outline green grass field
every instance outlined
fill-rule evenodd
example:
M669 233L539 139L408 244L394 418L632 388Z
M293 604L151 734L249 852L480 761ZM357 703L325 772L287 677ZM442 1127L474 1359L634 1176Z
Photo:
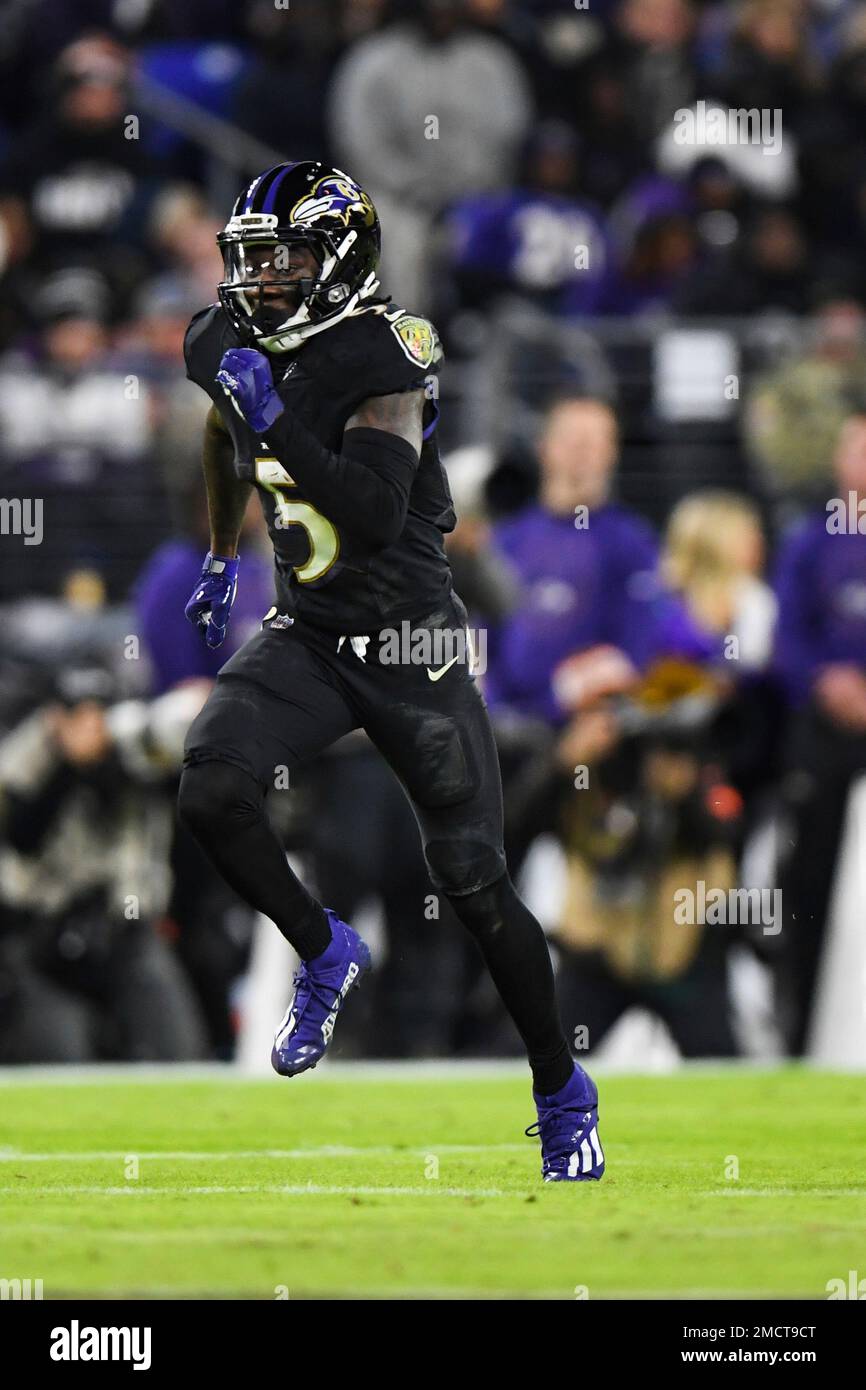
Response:
M582 1285L591 1297L826 1297L826 1281L866 1267L866 1077L799 1070L687 1070L667 1076L602 1076L600 1128L609 1168L602 1183L542 1185L537 1144L521 1134L533 1117L527 1081L508 1075L410 1074L384 1078L333 1067L291 1082L234 1079L37 1082L17 1077L0 1086L0 1277L43 1278L44 1296L274 1298L281 1285L291 1297L535 1297L573 1299Z

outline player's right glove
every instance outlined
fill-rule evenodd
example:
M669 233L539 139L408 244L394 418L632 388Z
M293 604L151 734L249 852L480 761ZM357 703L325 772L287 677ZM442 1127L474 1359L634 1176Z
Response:
M229 558L215 556L209 551L205 559L198 583L184 611L189 621L202 629L207 645L212 648L220 646L225 638L231 608L236 595L239 557Z

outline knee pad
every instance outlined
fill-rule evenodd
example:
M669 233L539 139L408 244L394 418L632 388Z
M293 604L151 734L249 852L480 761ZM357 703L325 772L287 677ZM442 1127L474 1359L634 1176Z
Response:
M252 776L232 764L214 760L188 765L184 770L181 778L178 800L178 814L183 823L199 838L207 839L228 827L236 828L262 817L264 797L260 786Z
M517 897L509 876L506 872L493 883L465 895L446 895L459 920L476 937L494 933L503 927L507 905Z
M505 860L502 848L489 839L477 838L465 833L453 834L447 838L431 836L424 833L424 855L433 885L449 897L467 899L482 890L477 886L496 880L505 873Z

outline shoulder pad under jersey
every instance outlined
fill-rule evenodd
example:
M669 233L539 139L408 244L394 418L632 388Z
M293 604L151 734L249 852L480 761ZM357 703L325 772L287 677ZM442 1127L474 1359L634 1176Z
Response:
M235 336L220 306L212 305L196 314L191 321L184 338L184 356L188 378L200 386L214 399L218 390L215 379L223 354L229 347L236 346Z
M390 304L375 305L345 321L334 332L321 335L321 347L327 350L330 370L340 373L343 381L351 380L354 394L359 401L365 397L428 388L431 377L438 374L444 356L435 327L426 319Z

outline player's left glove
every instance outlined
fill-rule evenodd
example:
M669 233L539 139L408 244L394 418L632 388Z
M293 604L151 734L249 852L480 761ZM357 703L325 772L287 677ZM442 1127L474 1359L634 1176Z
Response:
M257 432L262 433L282 414L285 408L275 388L270 364L265 355L252 348L231 348L224 353L216 379L244 418Z
M239 557L227 558L215 556L209 551L205 559L199 580L193 593L185 608L185 615L190 622L202 629L207 645L212 648L220 646L225 639L230 613L236 594Z

